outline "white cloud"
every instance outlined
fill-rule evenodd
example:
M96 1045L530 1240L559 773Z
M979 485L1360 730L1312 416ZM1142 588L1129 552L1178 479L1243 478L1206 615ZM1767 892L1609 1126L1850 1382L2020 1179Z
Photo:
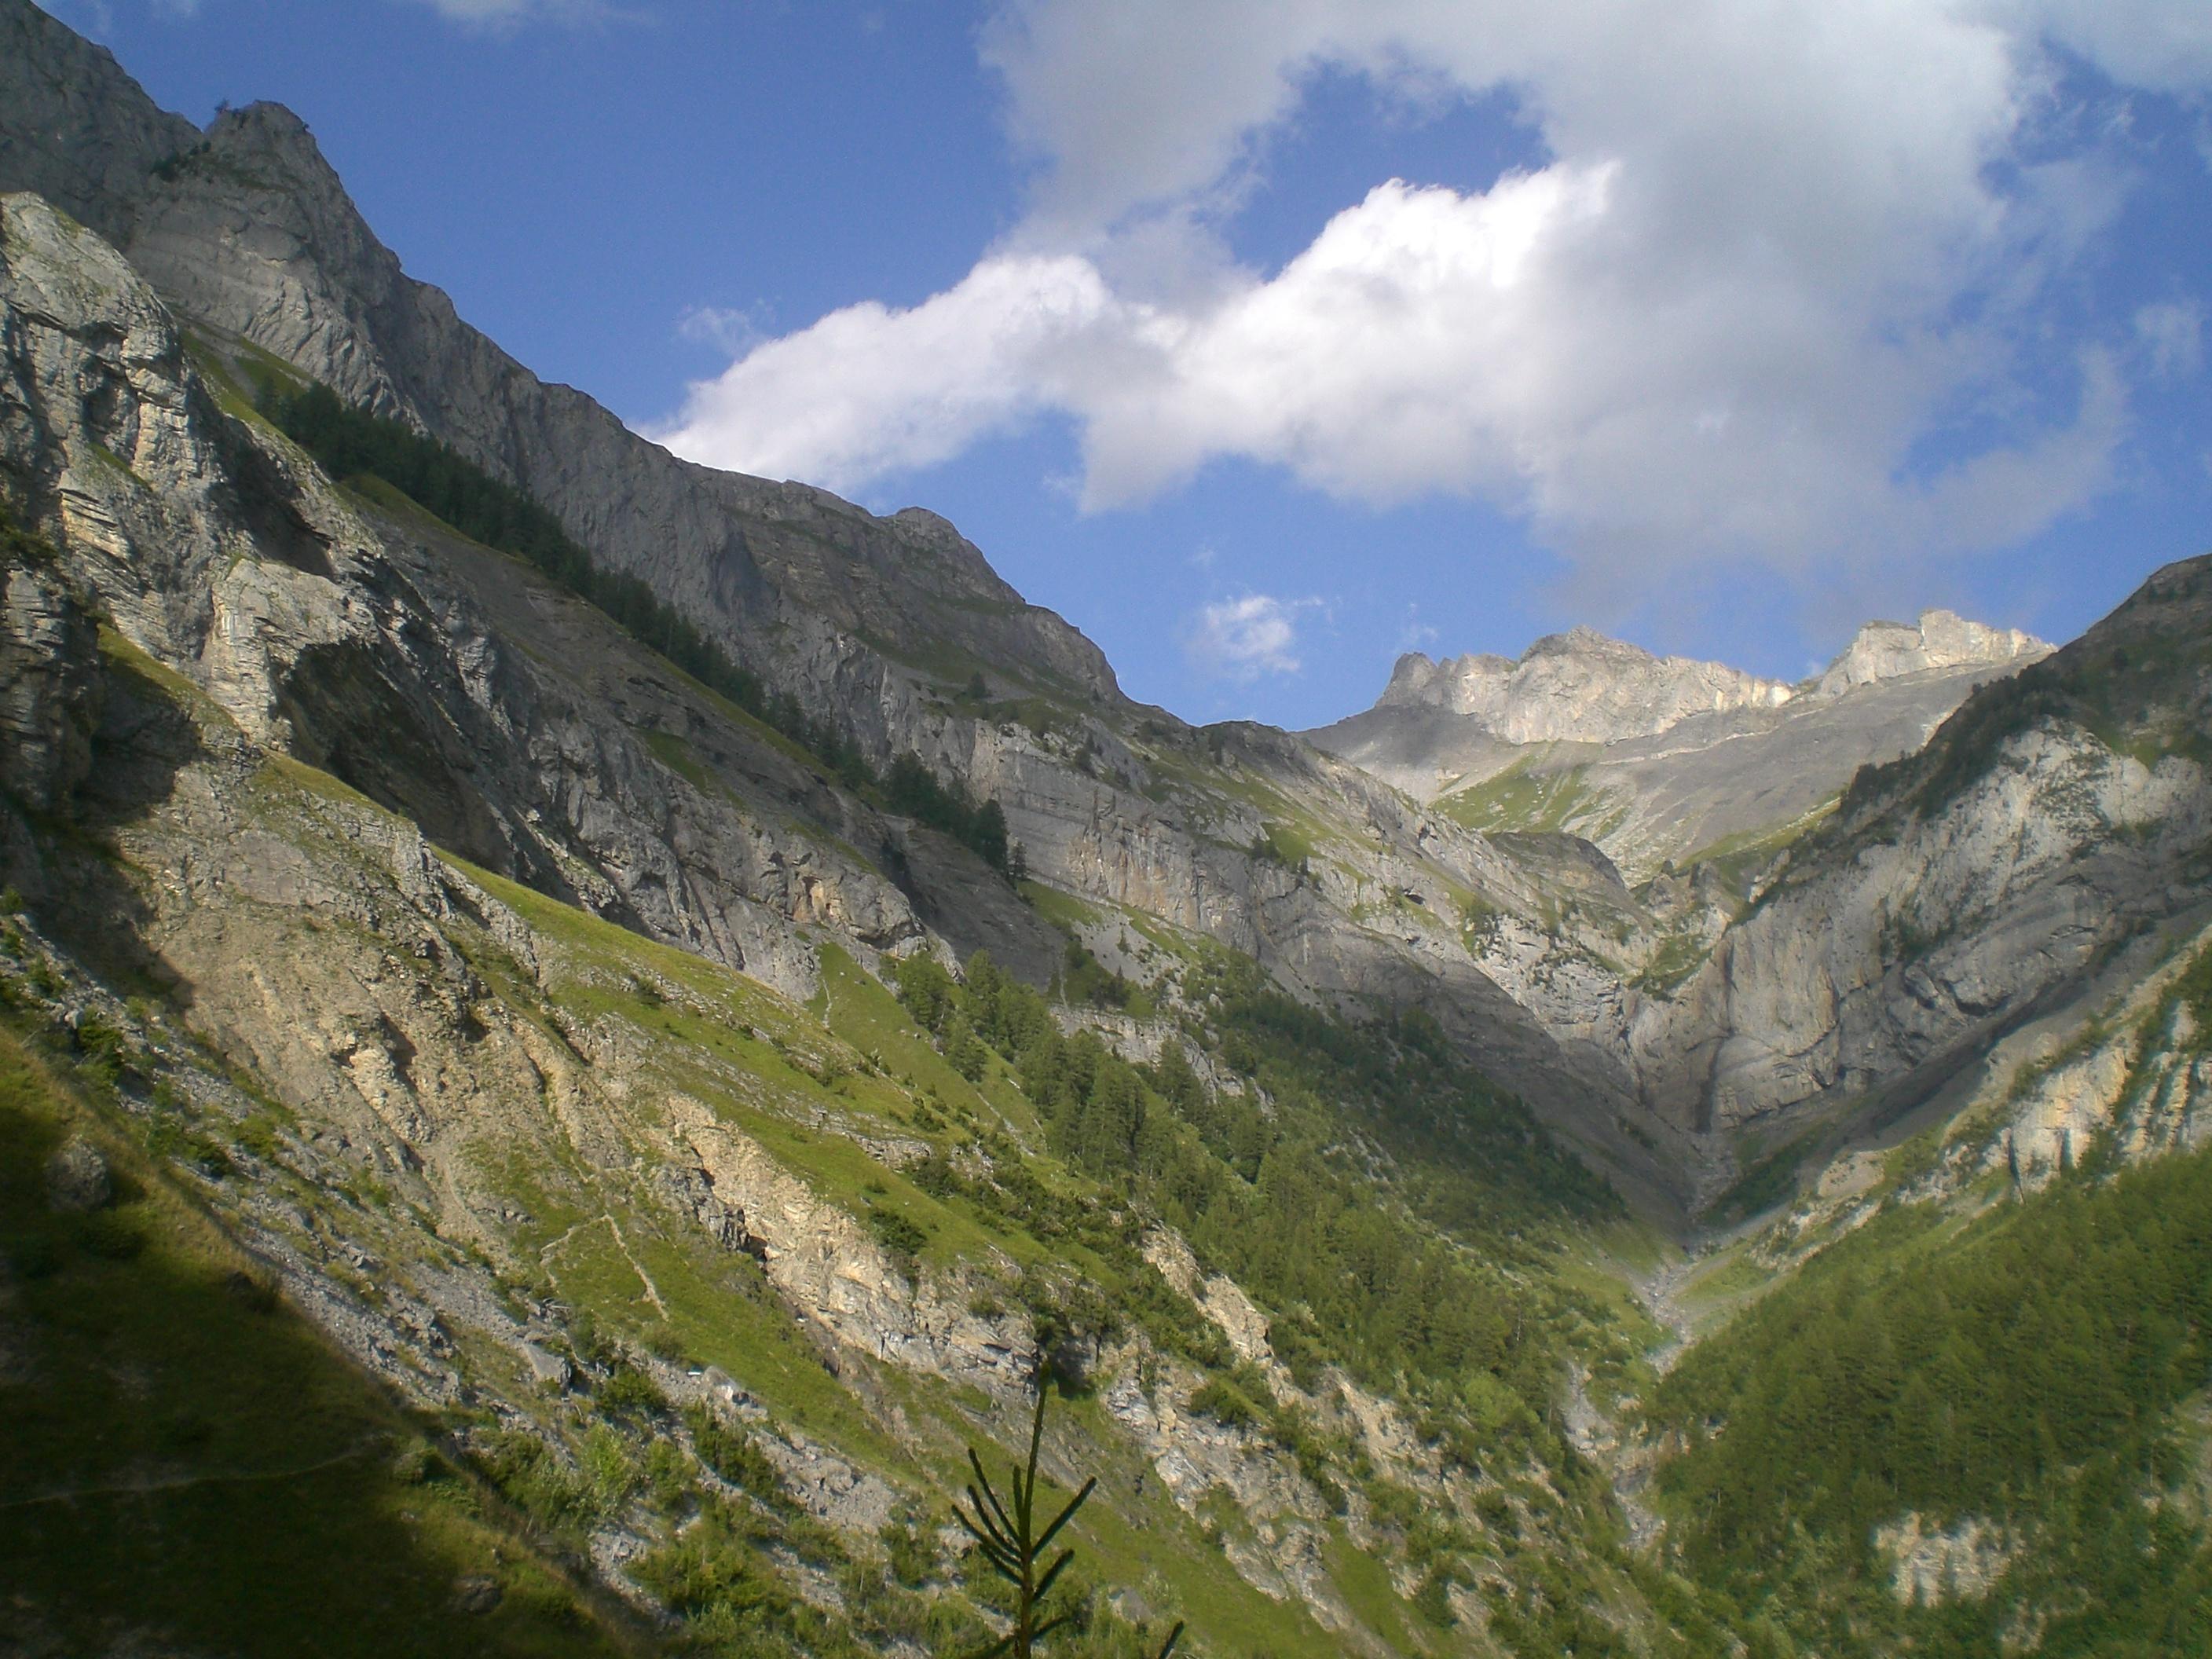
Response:
M1403 623L1394 647L1394 654L1423 651L1435 643L1440 636L1437 628L1421 621L1419 604L1408 604Z
M1185 652L1193 667L1204 677L1248 683L1266 673L1289 674L1299 672L1302 665L1297 655L1297 612L1318 604L1311 600L1287 602L1266 594L1249 594L1201 607L1190 620L1184 635Z
M2194 376L2203 366L2204 307L2192 301L2154 303L2138 309L2134 319L2136 334L2147 355L2151 373L2160 378Z
M903 312L869 301L834 313L805 331L757 346L717 380L696 386L678 427L655 434L682 454L771 477L793 477L849 490L882 474L936 464L1042 406L1051 393L1039 376L1115 304L1095 269L1080 258L987 258L955 288Z
M737 356L744 356L769 337L761 325L758 307L724 307L700 305L688 307L678 316L676 327L677 337L688 342L714 347Z
M1748 559L1781 568L2002 544L2101 489L2126 423L2125 387L2108 358L2081 353L2075 408L2055 410L2021 390L2053 368L2039 308L2055 280L2108 229L2124 174L2055 102L2051 42L2152 90L2212 81L2212 9L2134 0L1840 0L1811 9L1748 0L1620 0L1586 7L1437 0L1016 1L986 33L985 55L1007 82L1013 136L1043 162L1033 215L956 286L908 311L858 305L749 351L657 435L695 459L852 488L945 459L981 439L1048 412L1072 420L1082 441L1081 501L1096 509L1144 501L1219 456L1260 459L1341 498L1382 503L1437 492L1478 495L1520 513L1593 576L1652 586L1675 567ZM1273 272L1230 263L1216 234L1317 67L1345 66L1410 98L1511 90L1548 154L1541 164L1468 191L1388 180L1334 216L1304 251Z
M470 25L500 27L534 21L579 21L616 15L607 0L416 0L416 3L427 3L449 20Z

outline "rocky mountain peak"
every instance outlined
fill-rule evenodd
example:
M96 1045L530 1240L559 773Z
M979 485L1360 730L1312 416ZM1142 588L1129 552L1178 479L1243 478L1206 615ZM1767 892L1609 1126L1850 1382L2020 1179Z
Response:
M822 629L848 640L864 633L914 661L963 653L1098 706L1119 699L1115 676L1096 646L1053 613L1024 605L965 538L937 514L915 512L882 520L822 489L699 468L640 438L581 392L545 383L459 319L445 293L410 277L364 221L304 121L283 106L259 102L223 112L204 130L161 111L106 55L21 0L0 0L0 188L35 190L106 237L204 338L240 341L325 384L346 401L418 428L538 500L613 568L645 581L726 650L810 706L837 710L859 741L881 754L900 745L882 714L906 694L856 681L901 677L870 647L860 664Z
M1515 744L1554 741L1611 743L1658 735L1692 715L1775 708L1806 698L1832 699L1873 685L1931 672L2025 665L2054 647L2024 631L1977 623L1944 609L1929 609L1911 623L1869 621L1821 674L1791 685L1714 662L1671 655L1662 657L1583 624L1534 641L1517 659L1484 653L1437 659L1419 652L1401 655L1376 708L1434 708L1464 716L1489 735Z
M1863 624L1849 646L1808 689L1813 696L1834 696L1869 684L1934 670L2023 664L2050 653L2053 646L2020 629L1995 628L1968 620L1947 609L1930 608L1911 623L1877 620Z
M1792 688L1721 665L1675 656L1660 658L1634 645L1581 626L1535 641L1517 660L1490 653L1436 660L1417 653L1401 657L1378 706L1434 707L1468 717L1490 732L1510 742L1575 741L1604 743L1656 734L1692 714L1774 706L1789 700Z
M1650 653L1632 643L1608 636L1586 624L1577 624L1565 632L1545 635L1533 642L1523 654L1522 661L1540 657L1580 657L1620 663L1648 663L1656 660Z

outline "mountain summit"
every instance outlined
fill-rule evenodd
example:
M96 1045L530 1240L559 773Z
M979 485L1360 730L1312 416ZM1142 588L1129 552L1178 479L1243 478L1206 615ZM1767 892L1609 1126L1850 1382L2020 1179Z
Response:
M1764 678L1725 665L1673 655L1662 657L1583 626L1539 639L1516 660L1486 653L1437 660L1418 652L1401 655L1375 708L1434 707L1458 714L1490 734L1516 744L1552 742L1609 744L1658 734L1692 715L1776 708L1804 697L1833 697L1858 688L1936 671L1996 668L2034 659L2053 647L2023 631L1986 627L1942 609L1929 609L1913 623L1868 622L1822 673L1794 684Z
M1914 623L1875 621L1863 626L1847 647L1805 689L1809 695L1832 696L1861 687L1929 672L2015 665L2048 654L2053 648L2049 643L2018 629L1993 628L1966 619L1944 608L1923 611Z
M1780 835L1835 799L1857 769L1916 750L1977 685L2048 655L2051 646L2018 630L1990 628L1932 608L1913 623L1869 622L1823 672L1793 684L1764 678L1721 664L1653 653L1583 627L1536 641L1519 659L1479 654L1435 661L1418 653L1402 656L1373 708L1306 735L1314 742L1480 830L1563 830L1585 836L1638 878L1721 842Z
M1537 640L1517 661L1487 653L1435 661L1419 653L1401 656L1376 708L1431 706L1461 715L1489 733L1514 744L1562 741L1607 743L1658 733L1691 714L1780 706L1792 696L1790 687L1717 664L1674 656L1656 657L1641 648L1581 627Z

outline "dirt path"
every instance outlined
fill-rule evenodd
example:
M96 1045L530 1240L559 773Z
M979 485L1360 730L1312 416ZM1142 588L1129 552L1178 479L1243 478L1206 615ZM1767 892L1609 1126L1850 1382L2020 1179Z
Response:
M277 1470L216 1470L162 1475L143 1475L128 1480L53 1489L27 1496L0 1500L0 1510L26 1508L92 1498L147 1495L205 1485L252 1483L294 1480L358 1459L373 1450L377 1442L368 1440L345 1451L309 1463Z
M646 1298L665 1320L670 1313L653 1280L629 1249L617 1220L610 1212L594 1218L576 1224L541 1249L540 1261L550 1273L556 1271L551 1259L580 1231L603 1224L609 1229L619 1254L641 1282Z

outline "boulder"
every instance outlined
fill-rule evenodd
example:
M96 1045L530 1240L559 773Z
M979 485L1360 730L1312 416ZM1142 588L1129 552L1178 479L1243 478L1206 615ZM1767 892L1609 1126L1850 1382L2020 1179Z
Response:
M75 1135L48 1159L44 1172L48 1202L54 1210L81 1214L97 1210L109 1203L114 1194L109 1163L97 1147L82 1135Z

